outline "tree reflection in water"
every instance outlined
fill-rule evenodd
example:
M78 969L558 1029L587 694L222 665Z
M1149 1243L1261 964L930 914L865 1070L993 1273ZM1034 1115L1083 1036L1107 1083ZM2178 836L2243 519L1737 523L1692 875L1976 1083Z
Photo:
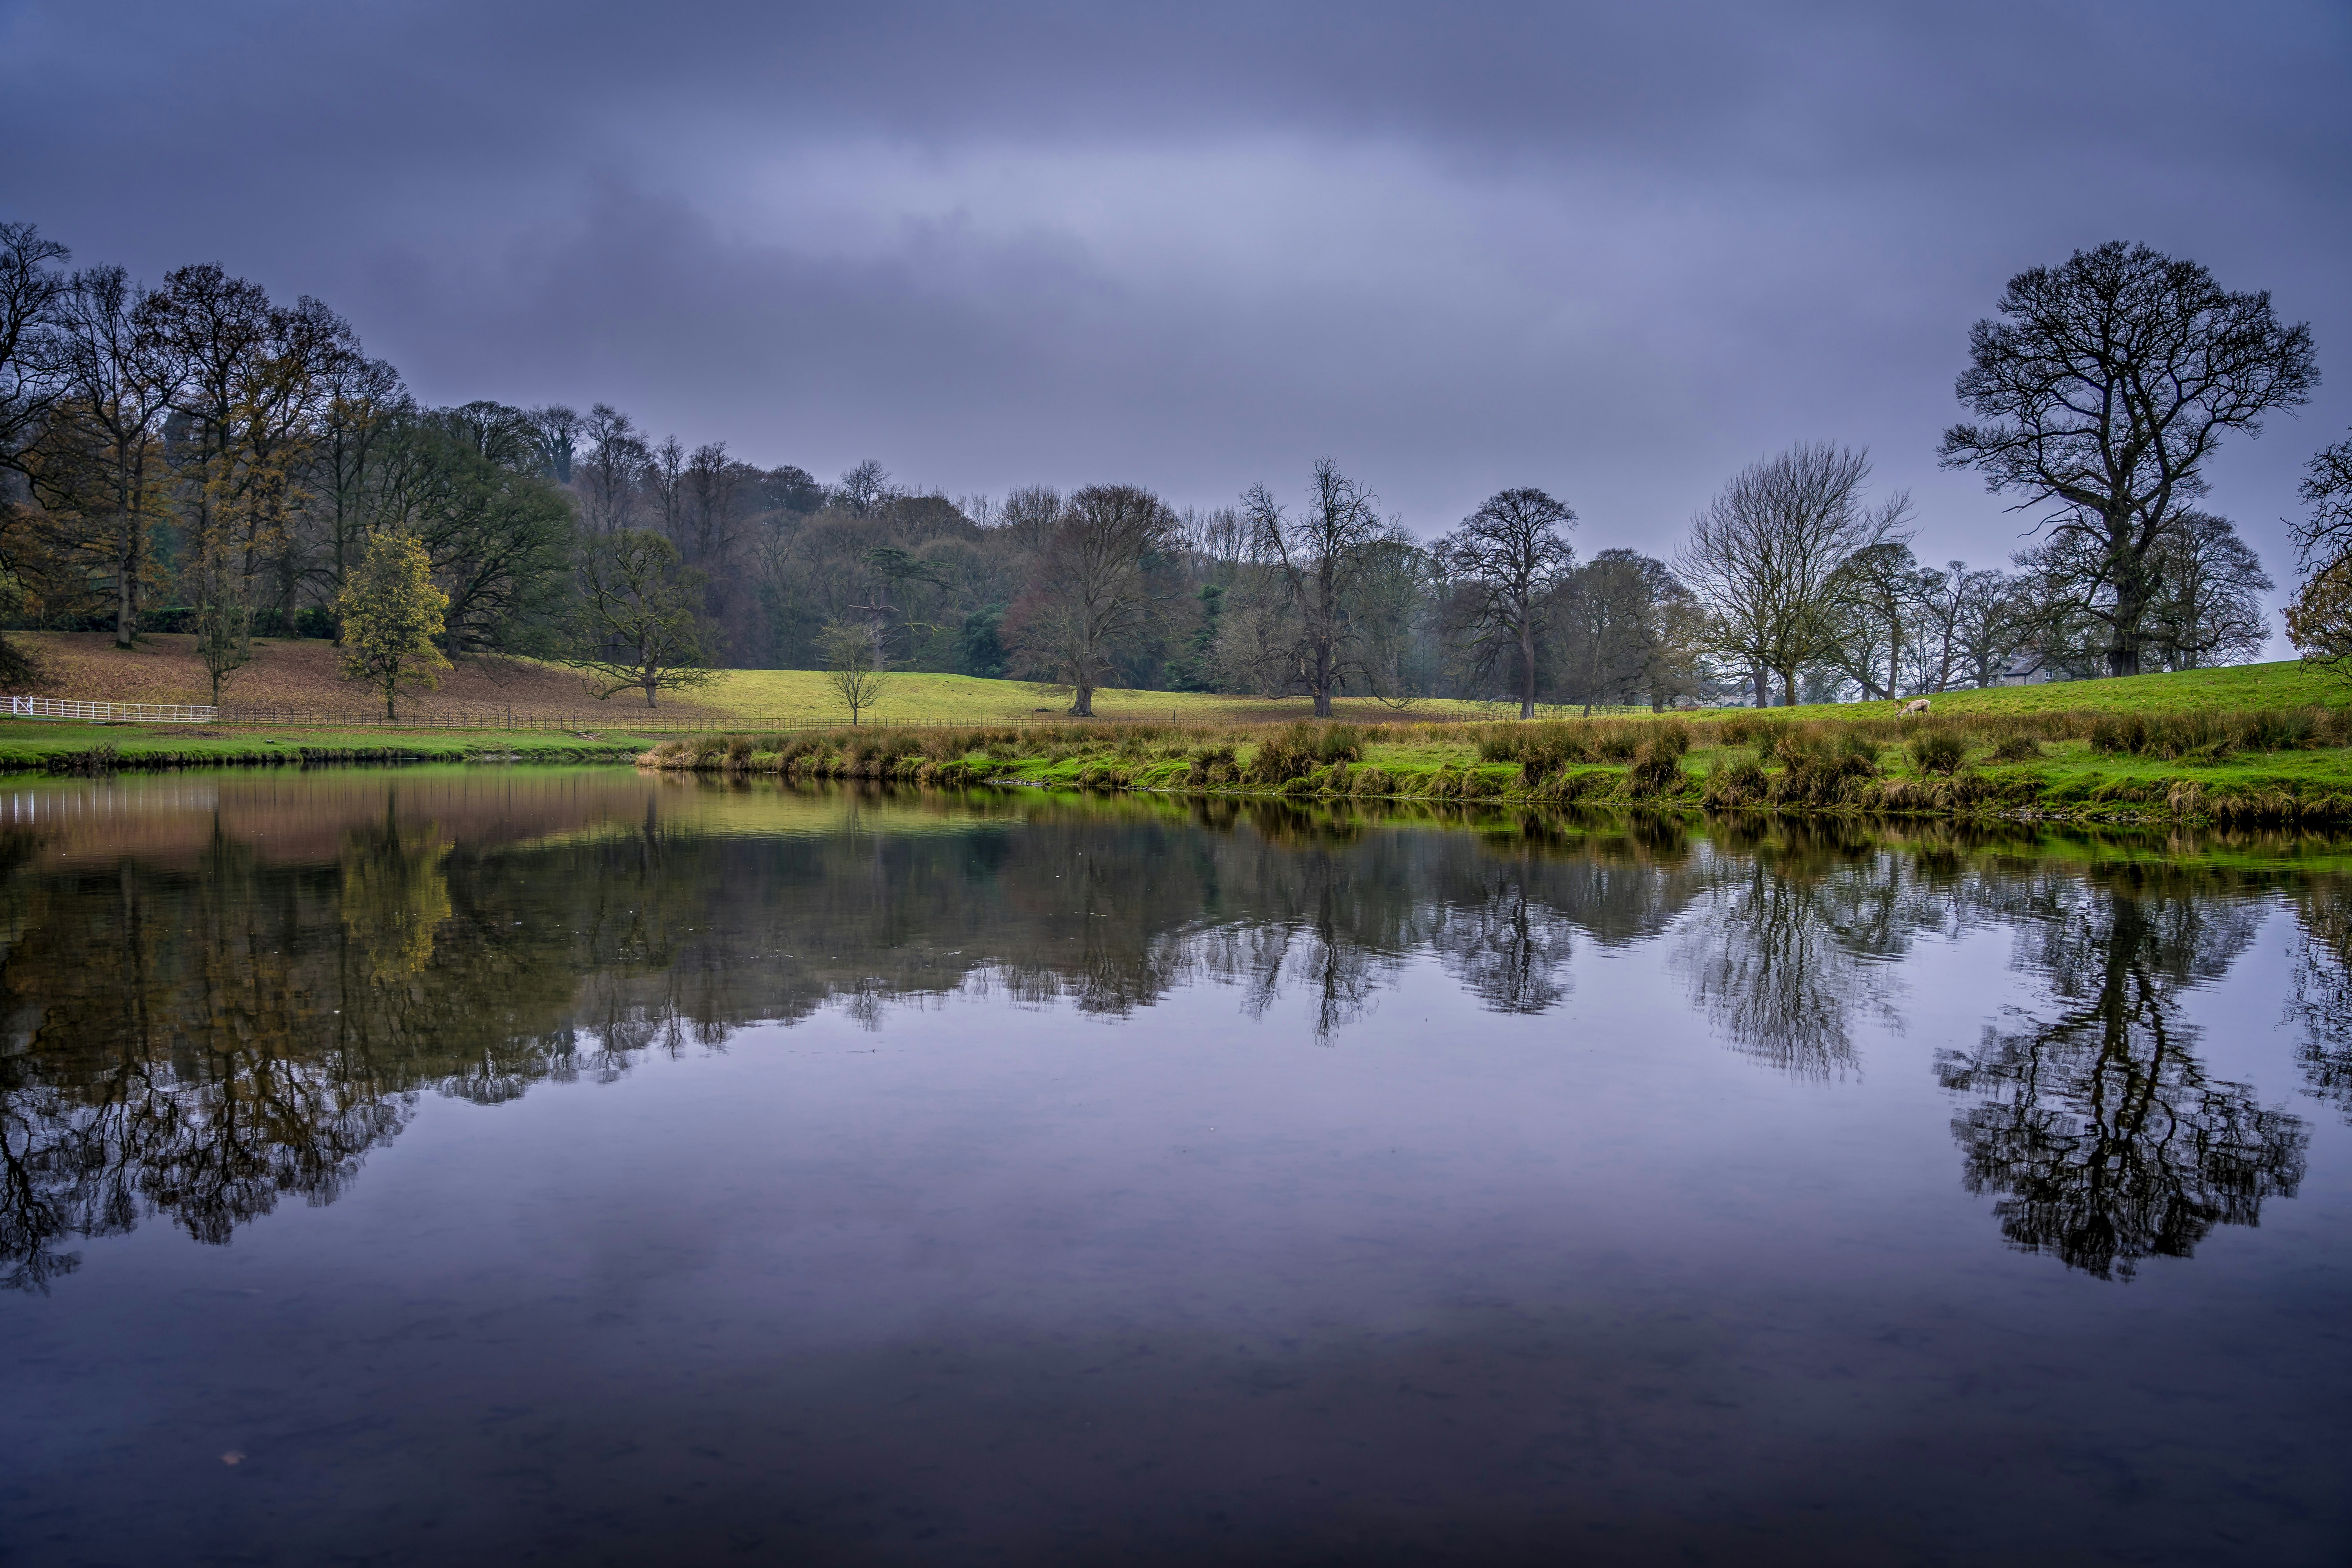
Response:
M1860 1021L1898 1030L1899 960L1923 933L1956 931L1966 920L1969 883L1956 874L1949 855L1891 848L1850 822L1787 823L1769 836L1730 824L1693 918L1681 930L1677 960L1696 1004L1735 1047L1782 1071L1824 1080L1859 1067L1853 1034Z
M2296 952L2287 1016L2303 1029L2299 1053L2310 1093L2336 1107L2352 1121L2352 889L2339 879L2326 879L2304 889L2297 902L2302 941Z
M0 828L0 1262L11 1285L36 1289L75 1266L69 1238L121 1232L152 1213L212 1243L289 1194L330 1202L429 1090L495 1104L548 1079L617 1078L645 1051L719 1047L737 1026L836 1009L861 1022L981 993L1121 1018L1194 983L1231 985L1253 1017L1289 997L1329 1044L1423 955L1494 1012L1539 1016L1572 994L1575 953L1662 942L1702 1016L1738 1051L1815 1081L1853 1071L1864 1025L1896 1026L1898 962L1924 937L1996 924L2022 931L2019 965L2046 982L2051 1016L2021 1017L1942 1065L1946 1084L1981 1101L1956 1122L1970 1190L1996 1193L2004 1235L2099 1275L2126 1275L2142 1256L2183 1255L2215 1224L2252 1222L2263 1197L2292 1194L2302 1166L2302 1123L2206 1075L2178 1017L2179 992L2226 972L2260 918L2249 887L2025 869L1946 829L1895 837L1854 826L1717 823L1696 837L1672 820L1492 819L1431 831L1267 805L809 792L610 774L546 780L350 778L43 795L32 820ZM2334 890L2305 899L2303 1007L2315 1088L2343 1097L2347 906Z
M2181 992L2221 977L2255 936L2262 910L2251 901L2228 902L2181 873L2132 867L2094 880L2048 874L2026 885L2012 911L2021 924L2021 965L2046 979L2052 1000L2047 1014L2019 1014L2008 1026L1989 1026L1977 1051L1946 1053L1938 1067L1946 1088L1983 1098L1954 1122L1970 1192L2003 1194L1995 1208L2005 1238L2022 1250L2049 1253L2099 1278L2130 1277L2147 1257L2185 1258L2216 1225L2254 1225L2264 1198L2293 1195L2302 1176L2308 1136L2299 1118L2261 1106L2250 1086L2210 1079L2193 1051L2197 1031L2182 1021Z

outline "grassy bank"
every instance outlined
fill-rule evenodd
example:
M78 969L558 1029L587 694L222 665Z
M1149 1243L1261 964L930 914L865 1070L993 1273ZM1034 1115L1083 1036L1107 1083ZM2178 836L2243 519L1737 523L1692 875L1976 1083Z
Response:
M568 729L623 728L652 719L769 730L836 725L847 717L822 671L728 669L691 692L672 695L650 713L626 692L600 702L570 670L529 659L466 659L434 690L403 698L404 711L562 722ZM2325 668L2286 661L2095 681L1951 692L1931 699L1936 712L1989 716L2096 710L2151 713L2193 709L2244 710L2352 703L2352 683ZM208 702L210 684L187 636L158 635L121 651L103 634L11 633L47 674L28 694L90 700ZM893 671L867 723L1033 725L1062 720L1069 697L1024 682L932 672ZM222 694L229 710L287 709L332 724L340 715L364 716L375 710L374 696L342 678L337 651L326 642L268 638L256 643L257 661L237 673ZM1104 689L1095 693L1097 716L1108 721L1232 727L1288 722L1311 713L1308 699ZM1505 720L1516 716L1516 705L1424 698L1401 712L1365 696L1339 698L1336 717L1360 723ZM1866 710L1892 711L1893 703L1819 706L1773 710L1796 719L1850 718ZM1580 710L1545 708L1544 718L1568 717Z
M2053 820L2318 824L2352 822L2352 711L2301 706L2225 712L1955 711L1908 719L1845 708L1830 718L1738 711L1701 717L1438 726L1303 722L1278 728L1144 724L711 735L664 741L639 759L650 768L806 778L1003 784L1323 799L1356 798L1553 805L1580 803L1715 810L2025 817Z
M121 724L101 725L0 719L0 772L77 773L234 766L297 766L352 763L501 761L562 763L628 761L642 752L650 737L617 731L583 733L399 731L352 729L249 730Z

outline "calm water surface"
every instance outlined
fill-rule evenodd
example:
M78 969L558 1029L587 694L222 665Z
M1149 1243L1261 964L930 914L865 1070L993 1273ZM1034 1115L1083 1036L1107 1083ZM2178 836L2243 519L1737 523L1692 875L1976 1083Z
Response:
M0 1558L12 1563L2345 1563L2352 1554L2352 847L2305 838L2150 842L1527 820L1350 822L1149 802L796 792L585 772L476 771L20 784L0 803Z

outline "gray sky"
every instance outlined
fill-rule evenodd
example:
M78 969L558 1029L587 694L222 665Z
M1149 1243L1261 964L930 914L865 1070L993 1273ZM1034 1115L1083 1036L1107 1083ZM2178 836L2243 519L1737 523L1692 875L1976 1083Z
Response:
M2301 464L2352 418L2352 5L2294 4L1457 5L1021 5L82 4L0 0L0 213L147 277L199 259L331 303L430 401L614 402L661 432L831 476L871 455L904 481L958 493L1115 479L1152 484L1178 504L1223 504L1256 479L1296 493L1314 457L1332 455L1425 537L1505 485L1542 485L1580 511L1580 545L1671 550L1691 512L1741 463L1799 438L1867 445L1883 485L1914 491L1923 557L1999 561L2022 525L1972 479L1934 467L1969 326L2015 270L2115 237L2191 257L2315 327L2327 381L2312 407L2223 453L2212 505L2239 521L2285 588L2292 566L2282 527Z

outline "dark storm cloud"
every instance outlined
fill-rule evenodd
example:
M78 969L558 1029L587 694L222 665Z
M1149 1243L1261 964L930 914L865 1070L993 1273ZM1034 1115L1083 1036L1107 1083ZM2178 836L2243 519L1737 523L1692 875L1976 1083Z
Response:
M430 397L619 402L656 428L830 472L873 453L906 479L958 491L1129 475L1203 503L1333 453L1426 532L1504 483L1543 483L1585 513L1587 542L1665 545L1730 468L1789 439L1827 437L1872 447L1882 481L1918 492L1925 552L1995 558L2020 523L1931 459L1968 328L2015 269L2115 236L2194 256L2315 325L2328 366L2351 339L2351 22L2341 5L1984 6L220 6L121 10L42 2L0 11L0 208L144 273L202 258L334 303ZM2301 458L2352 419L2343 375L2313 409L2224 458L2219 496L2285 574L2279 527Z

